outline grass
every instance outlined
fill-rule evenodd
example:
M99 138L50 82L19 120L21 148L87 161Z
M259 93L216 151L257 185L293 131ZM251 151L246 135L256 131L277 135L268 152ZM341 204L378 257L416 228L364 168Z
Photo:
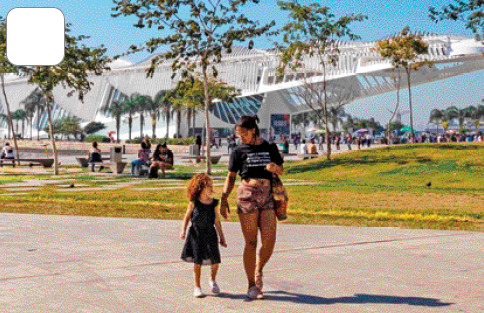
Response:
M484 144L434 144L393 146L388 148L358 151L334 156L329 162L323 158L296 162L288 162L285 166L284 180L290 197L289 217L286 223L362 226L382 226L416 228L455 229L484 231ZM77 192L59 192L56 186L48 186L32 191L26 195L4 196L0 198L1 211L7 212L147 218L182 219L187 204L183 189L167 189L166 186L184 186L186 182L195 172L203 170L202 166L175 166L175 171L167 173L168 178L174 178L178 181L153 180L112 190L103 190L102 185L134 181L129 177L115 178L113 182L93 182L101 177L85 173L71 175L75 184L87 184L91 187L98 187L98 190ZM227 165L216 165L216 183L223 183ZM41 177L37 175L5 177L0 178L0 184L13 180L18 181L24 178ZM317 185L290 186L291 180L312 182L317 181ZM233 212L236 208L235 189L229 200ZM220 197L222 186L215 186L215 196ZM145 187L158 188L154 190L138 190ZM236 214L232 214L230 220L237 220Z

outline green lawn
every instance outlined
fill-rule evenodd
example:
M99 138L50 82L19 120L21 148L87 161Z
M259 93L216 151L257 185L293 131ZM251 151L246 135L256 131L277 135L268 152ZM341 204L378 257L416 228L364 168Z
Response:
M323 158L296 162L288 162L285 166L285 173L283 177L290 196L289 219L284 223L295 223L364 226L388 226L395 227L484 230L484 144L445 144L439 145L425 144L421 145L408 145L352 152L334 156L330 162ZM183 186L193 173L202 168L197 166L177 167L175 172L169 173L168 177L176 180L147 180L140 183L104 191L100 187L116 183L128 183L140 179L122 178L114 181L98 182L88 173L71 174L74 184L85 184L98 189L92 191L62 192L54 185L31 191L26 195L0 196L0 204L3 212L9 212L150 218L179 219L183 217L187 203L184 196ZM7 182L19 181L25 177L19 175L0 178L0 187ZM226 172L215 174L215 184L223 184ZM231 209L235 211L235 190L230 197ZM291 186L291 182L302 183L316 183L315 185ZM215 192L218 198L223 187L215 186ZM224 171L227 166L217 165L215 170ZM236 214L232 214L230 220L237 220ZM0 188L0 193L10 193ZM38 178L45 179L48 174Z

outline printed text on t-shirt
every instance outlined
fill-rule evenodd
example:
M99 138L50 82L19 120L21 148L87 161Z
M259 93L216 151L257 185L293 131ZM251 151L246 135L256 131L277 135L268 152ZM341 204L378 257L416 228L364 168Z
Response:
M270 163L271 163L270 153L268 152L257 152L253 153L248 153L247 156L247 167L256 167L265 166Z

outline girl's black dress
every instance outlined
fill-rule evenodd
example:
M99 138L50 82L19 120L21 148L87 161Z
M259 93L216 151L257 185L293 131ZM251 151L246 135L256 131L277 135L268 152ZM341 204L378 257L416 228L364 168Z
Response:
M220 253L218 243L218 236L214 225L215 221L215 209L217 206L219 201L214 198L211 204L206 205L197 200L194 203L194 208L191 217L191 225L188 231L185 244L182 252L181 259L188 262L204 265L216 264L220 263Z

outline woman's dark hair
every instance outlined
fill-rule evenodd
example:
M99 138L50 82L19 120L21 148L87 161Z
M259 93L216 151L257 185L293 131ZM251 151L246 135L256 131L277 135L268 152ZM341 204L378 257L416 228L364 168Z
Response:
M148 149L151 147L147 145L145 141L142 141L141 144L141 148L144 149Z
M237 127L241 127L245 129L250 130L255 129L255 136L259 137L260 135L260 131L257 124L259 122L259 118L255 115L253 116L241 116L238 121L235 127L235 130Z
M92 144L93 148L97 148L96 149L98 148L98 144L95 140Z

